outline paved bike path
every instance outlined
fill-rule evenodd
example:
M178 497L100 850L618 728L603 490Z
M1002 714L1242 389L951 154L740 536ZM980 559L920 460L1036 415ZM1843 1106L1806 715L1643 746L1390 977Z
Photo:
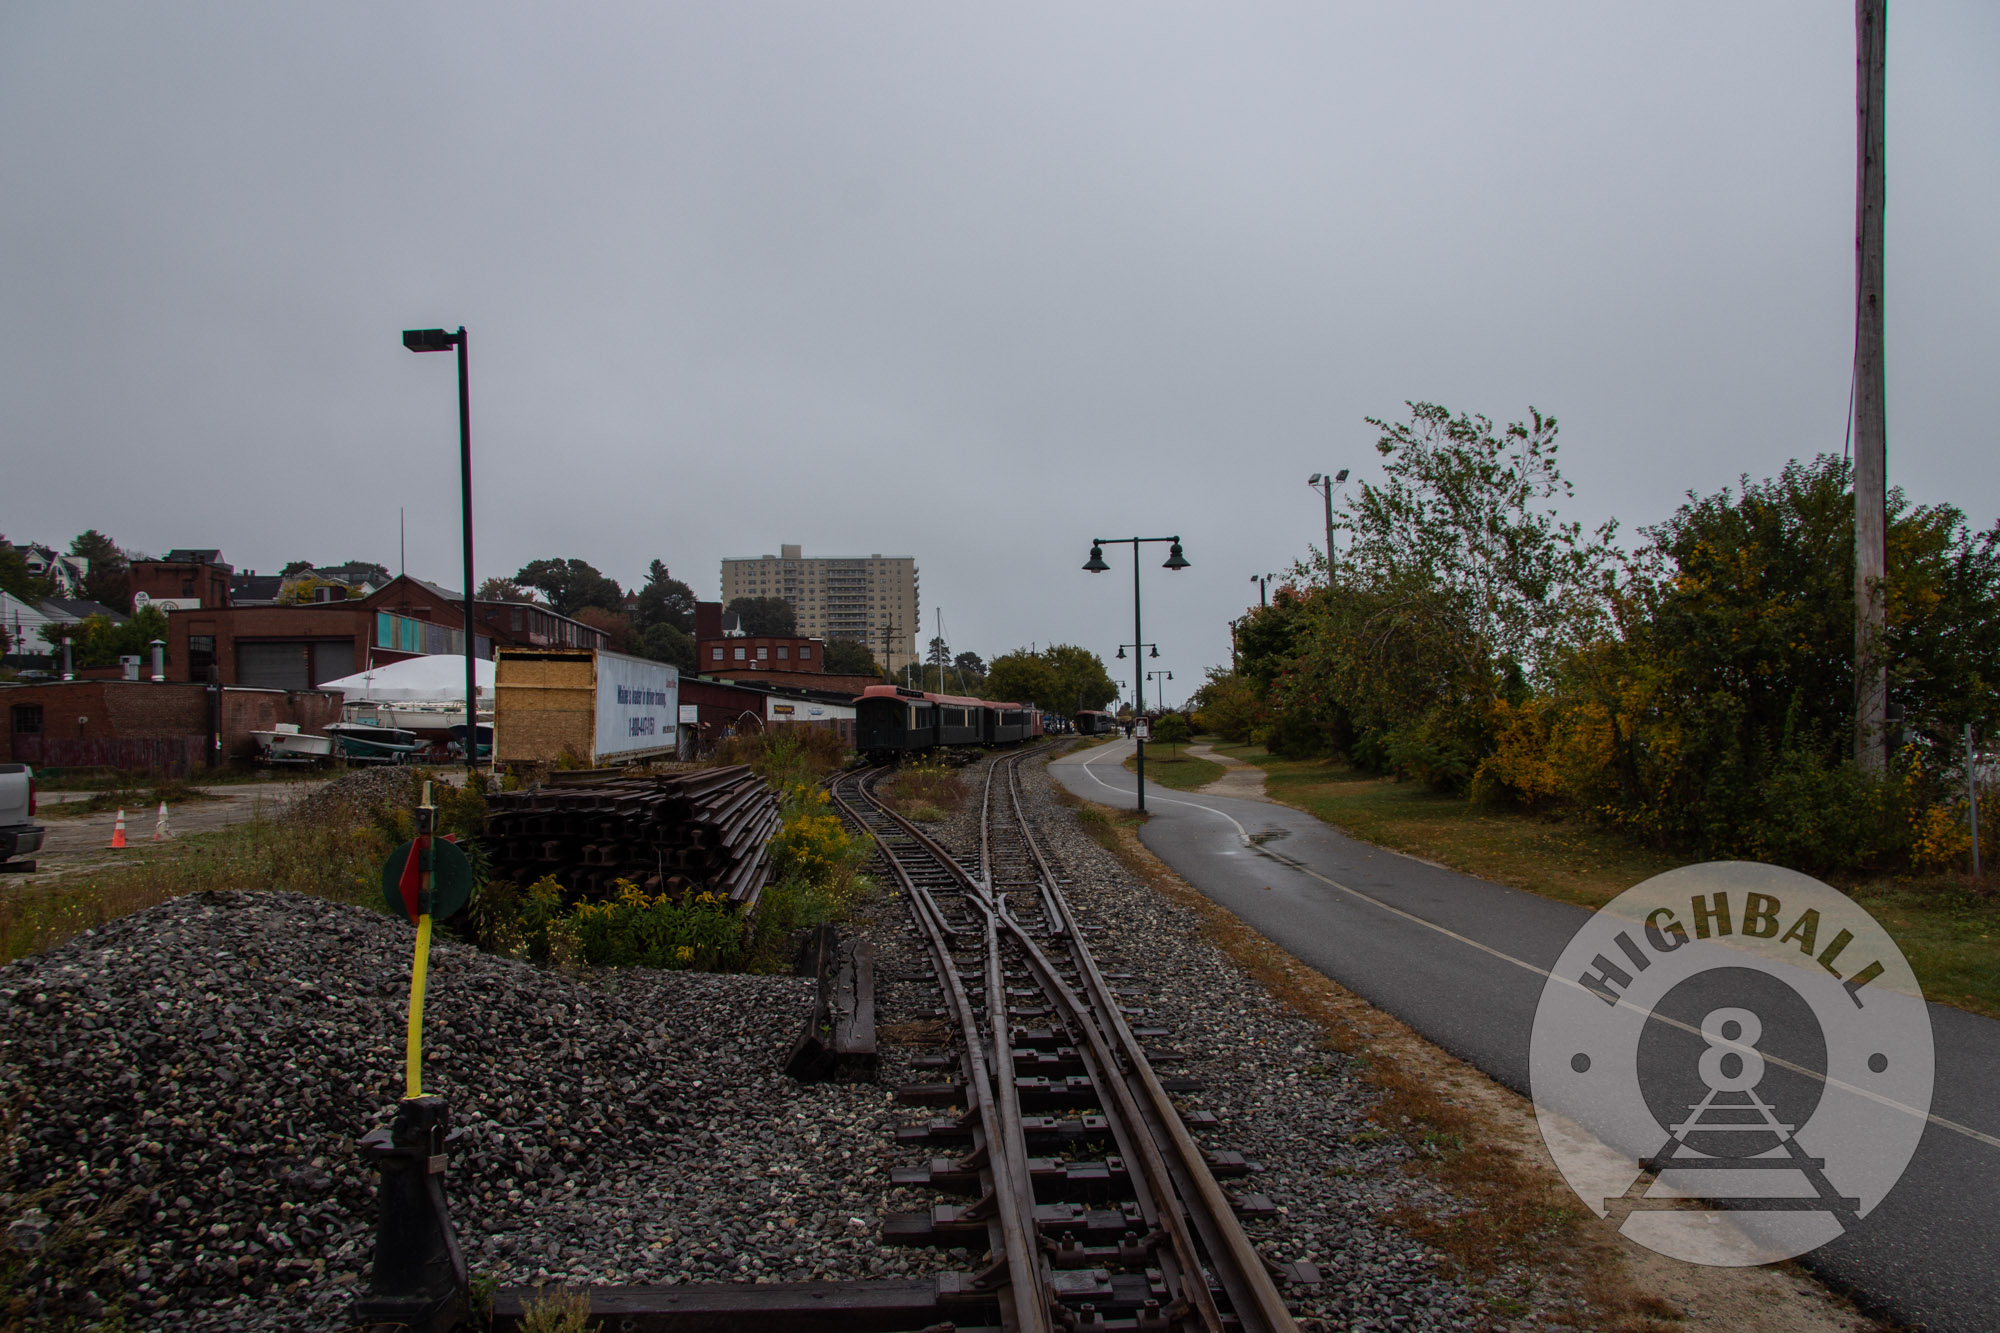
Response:
M1361 842L1295 808L1265 801L1176 791L1149 784L1142 842L1183 878L1289 952L1512 1089L1527 1095L1530 1030L1545 976L1588 911L1485 881ZM1899 1321L1944 1333L1991 1333L2000 1328L2000 1022L1932 1004L1937 1076L1929 1122L1915 1158L1894 1191L1851 1232L1808 1256L1808 1265ZM1073 793L1108 806L1132 808L1135 777L1121 766L1134 747L1123 741L1063 756L1049 770Z

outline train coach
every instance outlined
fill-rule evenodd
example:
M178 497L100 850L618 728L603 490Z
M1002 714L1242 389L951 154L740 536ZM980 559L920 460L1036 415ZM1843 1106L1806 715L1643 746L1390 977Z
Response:
M931 693L886 684L868 687L855 701L855 747L865 756L878 761L945 747L999 745L1042 735L1040 714L1019 704Z
M1074 716L1074 728L1081 735L1115 735L1120 729L1116 718L1110 713L1098 710L1083 710Z

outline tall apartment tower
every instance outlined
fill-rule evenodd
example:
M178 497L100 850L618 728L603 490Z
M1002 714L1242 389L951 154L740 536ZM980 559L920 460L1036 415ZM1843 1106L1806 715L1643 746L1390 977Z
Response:
M886 668L896 671L916 660L915 646L921 626L918 571L913 557L875 554L866 557L804 558L801 545L782 545L779 556L724 558L721 564L721 593L724 604L740 597L778 597L792 605L800 635L864 644Z

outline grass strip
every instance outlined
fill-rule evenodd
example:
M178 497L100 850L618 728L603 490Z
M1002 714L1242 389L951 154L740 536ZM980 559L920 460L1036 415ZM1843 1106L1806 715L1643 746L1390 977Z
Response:
M1146 769L1146 782L1180 790L1195 790L1222 778L1228 770L1223 764L1182 753L1175 755L1149 746ZM1130 756L1123 762L1125 770L1136 773L1136 756Z
M392 846L380 831L366 827L337 827L254 819L228 828L181 838L170 854L92 873L70 876L42 885L0 881L0 962L43 951L111 920L187 894L213 890L288 890L348 903L380 901L379 871Z
M1276 758L1257 746L1214 742L1215 751L1258 765L1266 774L1266 794L1361 839L1511 887L1595 909L1649 877L1690 863L1690 858L1649 847L1620 832L1585 821L1475 805L1464 798L1436 793L1418 784L1362 773L1332 761ZM1830 880L1876 916L1902 949L1929 999L2000 1018L2000 898L1950 874L1920 877L1855 877Z

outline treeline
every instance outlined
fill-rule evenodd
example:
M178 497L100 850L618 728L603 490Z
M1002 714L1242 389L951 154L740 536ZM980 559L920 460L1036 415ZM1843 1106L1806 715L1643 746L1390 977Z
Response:
M995 658L988 669L981 692L985 698L1033 705L1043 710L1067 716L1084 709L1099 709L1116 697L1119 689L1107 674L1102 659L1095 653L1076 645L1054 644L1036 651L1018 649Z
M612 650L672 664L687 672L695 670L695 595L686 582L673 578L661 559L651 560L645 581L629 595L616 580L578 558L544 558L528 562L510 579L487 579L476 592L480 601L542 601L552 610L604 632Z
M1496 432L1490 420L1414 403L1408 422L1375 421L1386 474L1345 501L1335 526L1348 540L1335 565L1300 566L1272 602L1238 623L1235 670L1214 672L1197 699L1208 728L1292 756L1328 755L1481 800L1597 818L1691 855L1763 859L1814 871L1951 865L1969 841L1962 798L1964 727L1993 717L2000 676L2000 528L1974 532L1961 510L1889 496L1887 602L1893 749L1886 776L1871 776L1854 763L1853 501L1849 463L1832 455L1792 463L1778 476L1688 500L1626 550L1610 525L1593 533L1559 521L1553 505L1571 492L1557 468L1556 420L1537 415Z

